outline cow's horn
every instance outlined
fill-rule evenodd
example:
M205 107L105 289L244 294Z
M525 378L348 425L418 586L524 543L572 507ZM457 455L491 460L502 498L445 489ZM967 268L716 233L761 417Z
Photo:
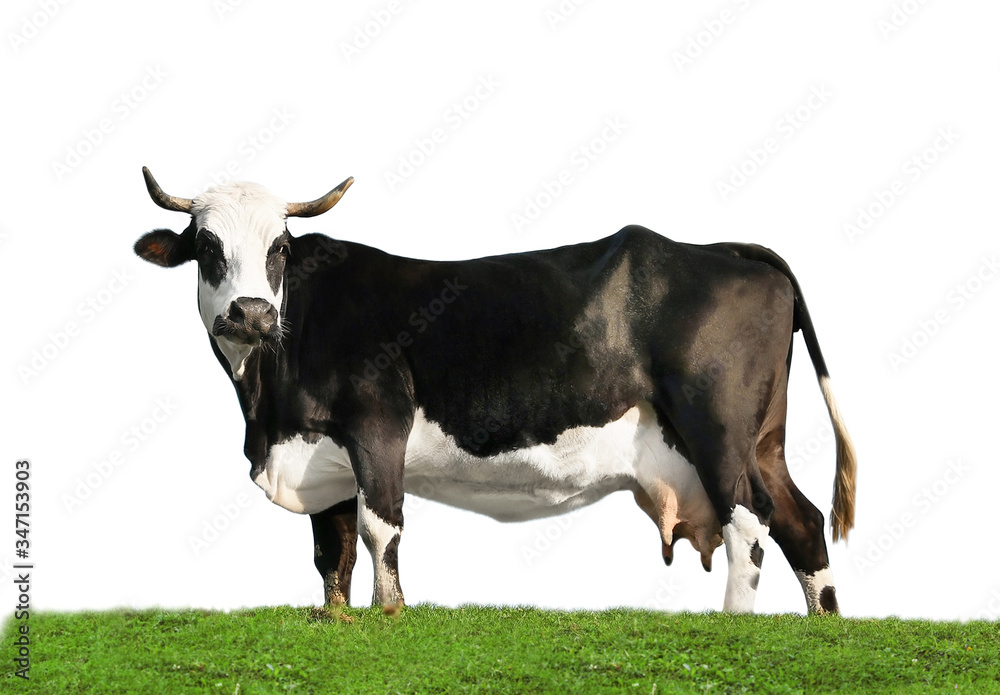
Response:
M288 203L286 209L286 216L291 217L309 217L318 215L327 211L335 205L354 181L353 177L349 177L338 186L330 191L322 197L310 202L302 203Z
M156 204L165 209L174 211L190 213L193 203L192 199L178 197L166 194L158 184L147 167L143 166L142 170L147 189L152 199Z

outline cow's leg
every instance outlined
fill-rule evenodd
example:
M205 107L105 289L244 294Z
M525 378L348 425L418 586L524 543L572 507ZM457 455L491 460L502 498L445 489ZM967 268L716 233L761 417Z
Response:
M763 546L769 532L769 526L764 523L757 514L742 504L735 503L730 520L722 527L728 562L728 573L726 591L723 609L728 612L748 613L753 611L764 553Z
M791 293L786 278L768 273L750 282L738 282L716 289L713 303L687 348L684 368L665 369L655 396L657 405L676 430L685 447L685 455L693 464L721 525L729 567L723 610L731 612L752 612L774 505L757 463L758 437L771 415L771 405L779 392L783 397L792 326L792 312L781 299Z
M372 604L385 606L402 605L404 601L398 574L398 546L402 530L402 515L389 515L395 522L385 519L377 508L383 506L369 501L363 490L359 490L359 501L358 516L359 532L372 557L374 569L374 587Z
M327 606L345 605L349 603L352 572L356 561L358 530L357 522L358 516L357 498L351 498L324 511L310 515L314 541L314 563L323 580L325 602Z
M365 432L365 439L352 448L351 455L358 487L358 531L372 557L374 573L373 605L401 606L404 602L398 571L398 547L403 527L403 466L405 451L405 441L379 437L377 431Z
M716 405L709 407L693 404L671 418L687 448L686 456L691 460L721 526L728 562L728 577L723 609L728 612L744 613L753 611L773 504L757 467L755 451L757 425L746 423L747 413L740 414L738 407L733 407L732 416L720 416L721 409Z
M783 445L784 425L764 435L758 447L758 459L762 475L775 503L775 509L771 521L772 535L801 583L805 595L808 611L815 614L838 613L839 609L824 534L824 516L800 491L790 478L784 458Z

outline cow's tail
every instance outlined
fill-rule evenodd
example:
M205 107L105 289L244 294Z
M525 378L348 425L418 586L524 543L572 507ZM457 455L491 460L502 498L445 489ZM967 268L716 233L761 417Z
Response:
M848 533L854 526L856 483L856 456L855 449L832 391L829 374L819 344L814 327L799 285L788 264L778 255L766 247L748 244L726 244L737 256L765 263L775 268L787 277L794 289L794 330L801 330L822 391L833 426L836 446L836 470L832 503L831 522L833 540L847 539Z

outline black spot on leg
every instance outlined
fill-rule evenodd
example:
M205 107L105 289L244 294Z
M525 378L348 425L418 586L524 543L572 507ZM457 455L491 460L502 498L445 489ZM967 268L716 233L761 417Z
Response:
M756 541L750 550L750 558L752 563L759 569L761 570L764 552L758 541Z
M836 596L836 589L832 586L827 586L822 589L819 599L820 607L828 613L839 613L839 608Z
M400 538L400 534L397 533L388 543L383 554L383 562L387 568L394 573L398 571L398 549Z

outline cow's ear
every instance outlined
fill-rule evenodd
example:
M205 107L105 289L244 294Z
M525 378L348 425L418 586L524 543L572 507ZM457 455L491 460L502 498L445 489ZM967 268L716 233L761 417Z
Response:
M173 267L182 264L195 258L195 249L193 236L188 229L182 235L166 229L156 229L142 236L134 245L134 250L137 255L147 261L165 267Z

